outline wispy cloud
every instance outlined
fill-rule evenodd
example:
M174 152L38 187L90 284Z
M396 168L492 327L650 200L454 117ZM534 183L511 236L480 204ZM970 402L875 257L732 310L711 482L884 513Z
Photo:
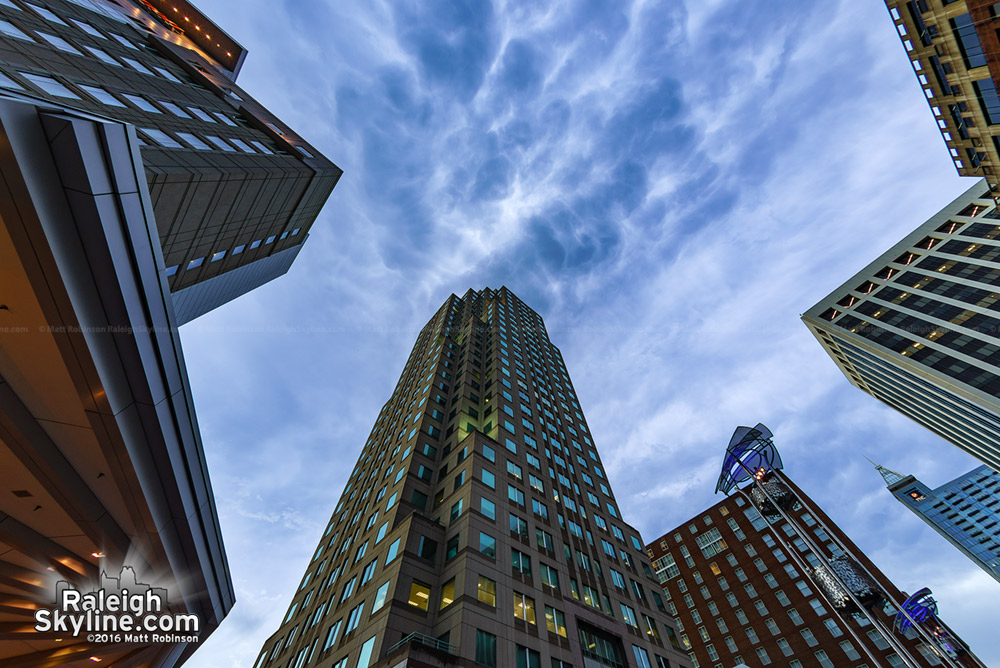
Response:
M790 473L902 589L934 588L945 618L989 664L1000 664L987 613L989 581L887 494L862 454L940 485L976 463L849 385L798 320L801 313L968 186L954 172L885 10L877 3L764 1L415 2L340 3L201 0L204 10L251 50L240 82L346 170L290 275L184 328L183 337L239 602L225 623L191 661L190 666L250 666L265 638L276 628L382 404L387 400L419 329L450 292L506 284L543 315L555 345L560 346L626 518L650 541L710 505L722 451L734 427L763 421L773 429Z

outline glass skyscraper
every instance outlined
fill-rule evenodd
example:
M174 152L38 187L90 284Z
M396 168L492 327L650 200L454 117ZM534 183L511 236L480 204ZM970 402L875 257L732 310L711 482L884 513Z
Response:
M985 182L981 180L805 313L803 320L851 383L956 445L995 470L1000 470L1000 213Z
M262 649L254 667L473 666L535 668L604 667L675 668L688 666L638 532L624 521L560 353L550 341L541 318L505 287L450 296L420 333L394 391L381 412L281 624Z
M933 490L911 475L904 475L878 465L877 469L884 479L889 490L897 500L921 518L992 577L1000 583L1000 474L986 466L980 466Z

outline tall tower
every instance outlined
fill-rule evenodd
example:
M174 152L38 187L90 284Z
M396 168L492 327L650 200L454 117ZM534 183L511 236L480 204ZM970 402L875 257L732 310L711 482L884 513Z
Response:
M0 6L0 95L24 96L126 122L137 130L145 183L155 215L167 282L171 292L178 324L182 324L286 272L300 250L312 224L342 172L235 83L247 51L187 0L5 0Z
M985 177L995 194L1000 183L1000 70L1000 9L990 0L885 0L894 24L956 168L960 175Z
M1000 264L1000 213L991 199L987 184L981 180L805 313L803 320L851 383L936 433L995 470L1000 470Z
M682 652L637 531L624 522L559 351L549 340L542 319L506 288L451 295L420 333L390 400L383 407L280 627L264 644L255 666L397 666L470 666L546 668L629 666L665 668L691 665Z
M186 0L0 0L0 313L0 485L7 491L0 495L0 664L7 666L115 666L170 668L182 664L220 623L234 604L234 593L177 326L285 272L341 172L234 84L246 52ZM168 614L155 616L164 624L183 619L184 634L116 633L94 621L122 609L91 610L91 628L38 625L35 616L61 610L59 591L89 592L118 581L167 595ZM142 629L143 616L122 615Z
M875 466L886 482L887 488L897 500L917 515L992 577L1000 582L1000 474L986 466L980 466L933 490L911 475L903 475L880 466Z

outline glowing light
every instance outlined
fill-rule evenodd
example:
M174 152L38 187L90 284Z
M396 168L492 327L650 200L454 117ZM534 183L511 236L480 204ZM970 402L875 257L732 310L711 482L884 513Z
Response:
M100 551L96 551L91 553L91 556L95 558L103 558L106 556L104 552Z

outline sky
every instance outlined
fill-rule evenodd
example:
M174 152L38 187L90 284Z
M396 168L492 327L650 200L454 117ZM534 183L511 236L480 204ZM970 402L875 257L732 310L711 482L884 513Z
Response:
M675 0L475 1L198 0L199 7L249 50L239 82L345 172L289 274L180 329L237 598L231 614L187 664L193 668L249 666L277 628L383 403L387 401L421 327L450 294L505 285L543 316L552 342L560 348L625 519L650 542L721 499L713 493L726 444L737 425L767 424L791 476L903 591L931 587L943 617L987 665L1000 665L1000 643L994 630L998 585L890 496L866 457L937 487L979 463L848 383L799 319L801 314L975 182L956 173L885 7L876 0Z

